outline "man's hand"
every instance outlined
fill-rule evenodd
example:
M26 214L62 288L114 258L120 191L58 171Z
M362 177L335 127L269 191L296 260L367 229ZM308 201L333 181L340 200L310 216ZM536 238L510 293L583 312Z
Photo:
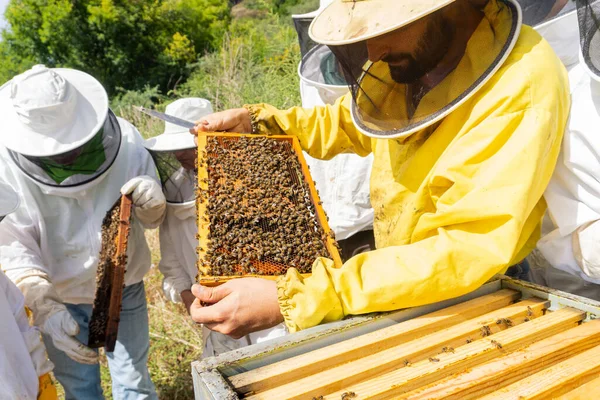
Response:
M192 294L191 290L185 290L180 293L180 295L181 299L185 307L188 312L188 315L190 312L190 308L195 299L196 299L194 295Z
M149 176L138 176L128 181L120 190L123 195L132 194L132 201L135 206L135 214L146 228L153 228L158 226L162 221L164 217L166 208L166 200L161 186L156 180Z
M78 324L72 317L66 307L50 316L41 328L41 331L51 337L53 344L57 349L62 351L73 360L82 364L87 364L92 365L98 363L98 353L94 350L86 346L75 338L80 329Z
M237 109L232 109L221 112L210 114L195 122L196 126L189 131L196 136L200 132L224 132L247 133L252 133L251 119L248 110L244 108L239 108Z
M212 288L194 285L192 291L196 298L190 309L191 318L196 322L204 324L207 328L230 336L237 339L250 333L272 327L283 321L278 302L276 283L270 280L255 278L242 278L229 281L223 285Z

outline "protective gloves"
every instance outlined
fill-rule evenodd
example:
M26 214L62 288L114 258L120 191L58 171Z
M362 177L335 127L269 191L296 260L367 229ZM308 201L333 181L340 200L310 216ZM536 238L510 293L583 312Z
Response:
M26 304L32 311L35 325L45 334L51 337L55 347L64 352L75 361L85 364L98 364L98 353L86 346L73 337L79 333L79 327L77 323L71 316L66 307L61 301L53 286L46 275L41 271L33 270L28 276L19 281L15 282L24 295Z
M152 229L158 227L164 218L166 207L166 200L161 187L156 180L148 176L139 176L128 181L121 189L122 195L132 194L132 201L135 206L135 215L146 228Z
M22 333L25 342L36 372L38 377L40 377L48 373L53 370L54 364L47 358L46 349L41 339L39 330L35 328L32 328L27 331Z
M163 280L162 286L165 297L170 301L174 303L182 302L181 298L180 293L186 290L191 290L193 283L185 274L182 270L181 276L175 277L165 277Z
M64 310L60 310L48 317L47 321L42 328L43 332L52 337L53 343L56 348L66 353L72 359L83 364L94 364L98 363L98 354L93 350L84 345L72 336L79 334L79 327L77 323L71 316L65 307Z

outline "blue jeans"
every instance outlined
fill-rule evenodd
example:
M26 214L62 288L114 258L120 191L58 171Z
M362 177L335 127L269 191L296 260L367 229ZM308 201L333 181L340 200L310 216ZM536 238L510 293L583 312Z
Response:
M145 399L158 399L155 389L150 377L147 366L149 347L149 326L144 284L142 282L124 288L118 335L114 353L107 353L108 363L111 375L113 398L118 400ZM55 364L54 375L64 388L66 399L87 400L104 399L100 383L101 381L99 365L89 365L81 364L71 359L63 352L55 348L49 336L43 335L44 340L50 360ZM86 304L65 304L68 310L80 327L80 332L75 338L87 345L89 320L92 313L92 305Z
M525 281L531 281L530 274L530 266L528 261L529 260L525 259L519 263L509 267L505 274L507 276L517 279Z

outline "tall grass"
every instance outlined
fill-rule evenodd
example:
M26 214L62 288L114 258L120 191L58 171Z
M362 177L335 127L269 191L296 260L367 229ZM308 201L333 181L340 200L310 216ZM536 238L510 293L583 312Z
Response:
M297 69L300 59L299 48L295 31L289 22L282 21L281 17L272 13L266 13L259 19L245 19L234 21L219 50L202 58L197 69L183 87L181 95L203 97L212 101L214 110L221 110L238 107L250 103L268 103L281 108L300 104L299 87L299 80L297 76Z

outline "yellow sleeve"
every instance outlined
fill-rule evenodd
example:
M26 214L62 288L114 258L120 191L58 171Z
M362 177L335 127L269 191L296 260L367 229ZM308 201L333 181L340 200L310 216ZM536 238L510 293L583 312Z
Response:
M277 280L280 307L287 326L292 332L352 315L393 310L433 303L456 297L476 289L497 273L503 272L516 258L525 254L524 249L534 241L545 207L542 195L556 163L566 115L553 116L548 110L528 109L486 119L457 138L445 151L428 175L425 192L435 207L434 211L422 215L415 226L409 244L383 248L356 256L336 270L330 260L322 258L315 260L311 277L303 278L294 268Z
M267 104L245 105L249 111L252 119L253 132L259 134L279 135L283 134L297 136L303 149L314 158L323 159L330 159L340 153L355 153L361 156L367 156L371 151L371 139L358 131L352 121L350 109L352 100L350 93L340 98L332 105L310 108L293 107L287 110L280 110Z

